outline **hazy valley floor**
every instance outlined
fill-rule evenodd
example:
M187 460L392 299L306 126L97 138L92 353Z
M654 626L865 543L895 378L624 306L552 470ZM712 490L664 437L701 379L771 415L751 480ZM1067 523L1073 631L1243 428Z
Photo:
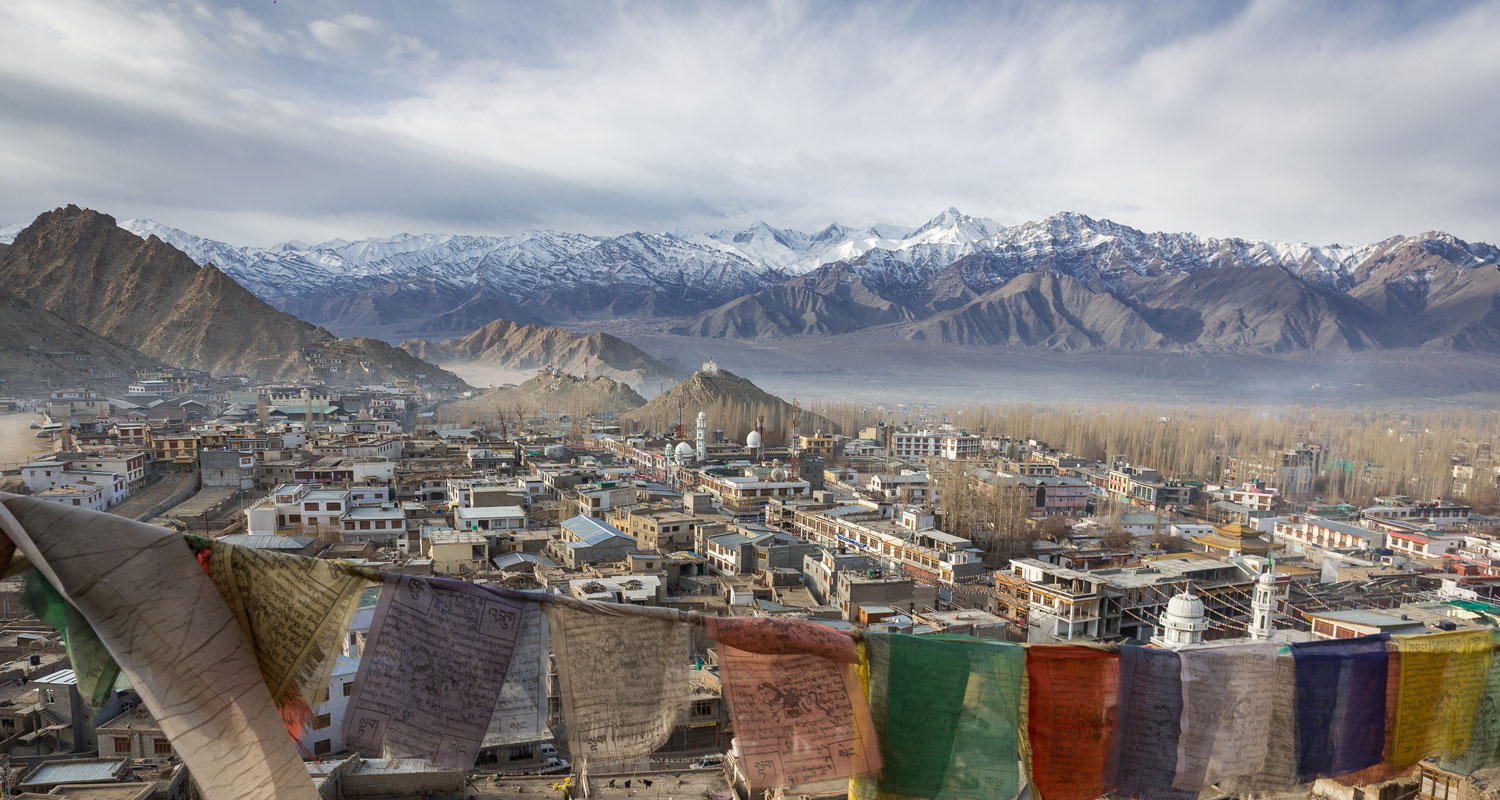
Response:
M691 369L711 358L777 395L865 402L1103 402L1277 404L1397 405L1436 402L1492 407L1500 398L1500 364L1493 357L1402 351L1311 357L1182 352L1066 353L975 348L896 340L879 340L859 334L760 341L713 339L666 334L632 323L596 323L575 328L608 331L659 357L673 359ZM649 398L666 387L635 387Z

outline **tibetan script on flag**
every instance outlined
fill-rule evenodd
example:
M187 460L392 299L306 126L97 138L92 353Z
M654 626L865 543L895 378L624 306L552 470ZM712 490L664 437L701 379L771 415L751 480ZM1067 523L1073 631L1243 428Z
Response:
M524 602L483 586L450 579L387 575L383 584L345 718L344 737L349 748L366 754L420 757L442 766L466 770L472 767L494 711L522 625Z

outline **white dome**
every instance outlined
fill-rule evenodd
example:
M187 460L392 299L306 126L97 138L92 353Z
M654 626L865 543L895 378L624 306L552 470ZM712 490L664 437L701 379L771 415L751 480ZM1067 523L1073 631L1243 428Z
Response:
M771 471L771 477L773 481L781 482L786 481L788 477L788 473L786 469L781 467L777 467Z
M686 441L682 441L677 444L675 451L676 457L680 459L692 458L695 453L694 447Z
M1263 585L1273 585L1276 581L1276 577L1274 573L1269 570L1261 573L1258 579L1258 582Z
M1185 592L1172 597L1168 604L1167 614L1174 617L1183 618L1200 618L1204 616L1204 606L1202 600L1194 595Z
M761 433L757 430L753 430L747 435L746 442L746 447L760 449L762 442Z

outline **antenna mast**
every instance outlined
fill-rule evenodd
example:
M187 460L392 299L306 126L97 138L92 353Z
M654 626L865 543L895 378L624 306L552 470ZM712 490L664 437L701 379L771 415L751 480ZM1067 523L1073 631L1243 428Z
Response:
M791 429L788 444L789 453L788 462L788 470L793 480L799 480L801 475L800 470L800 446L799 437L802 414L799 400L794 398L792 403L791 420Z

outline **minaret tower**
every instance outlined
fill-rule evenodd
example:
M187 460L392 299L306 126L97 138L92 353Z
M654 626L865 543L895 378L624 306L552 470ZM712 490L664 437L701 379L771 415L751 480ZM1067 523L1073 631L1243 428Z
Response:
M1257 579L1251 604L1252 610L1252 621L1248 631L1251 639L1260 641L1269 640L1275 631L1274 625L1281 598L1281 591L1276 580L1273 560L1268 557L1265 569Z
M697 416L696 423L696 459L699 464L702 465L707 463L707 454L706 450L707 440L707 431L708 419L705 411L700 411Z

